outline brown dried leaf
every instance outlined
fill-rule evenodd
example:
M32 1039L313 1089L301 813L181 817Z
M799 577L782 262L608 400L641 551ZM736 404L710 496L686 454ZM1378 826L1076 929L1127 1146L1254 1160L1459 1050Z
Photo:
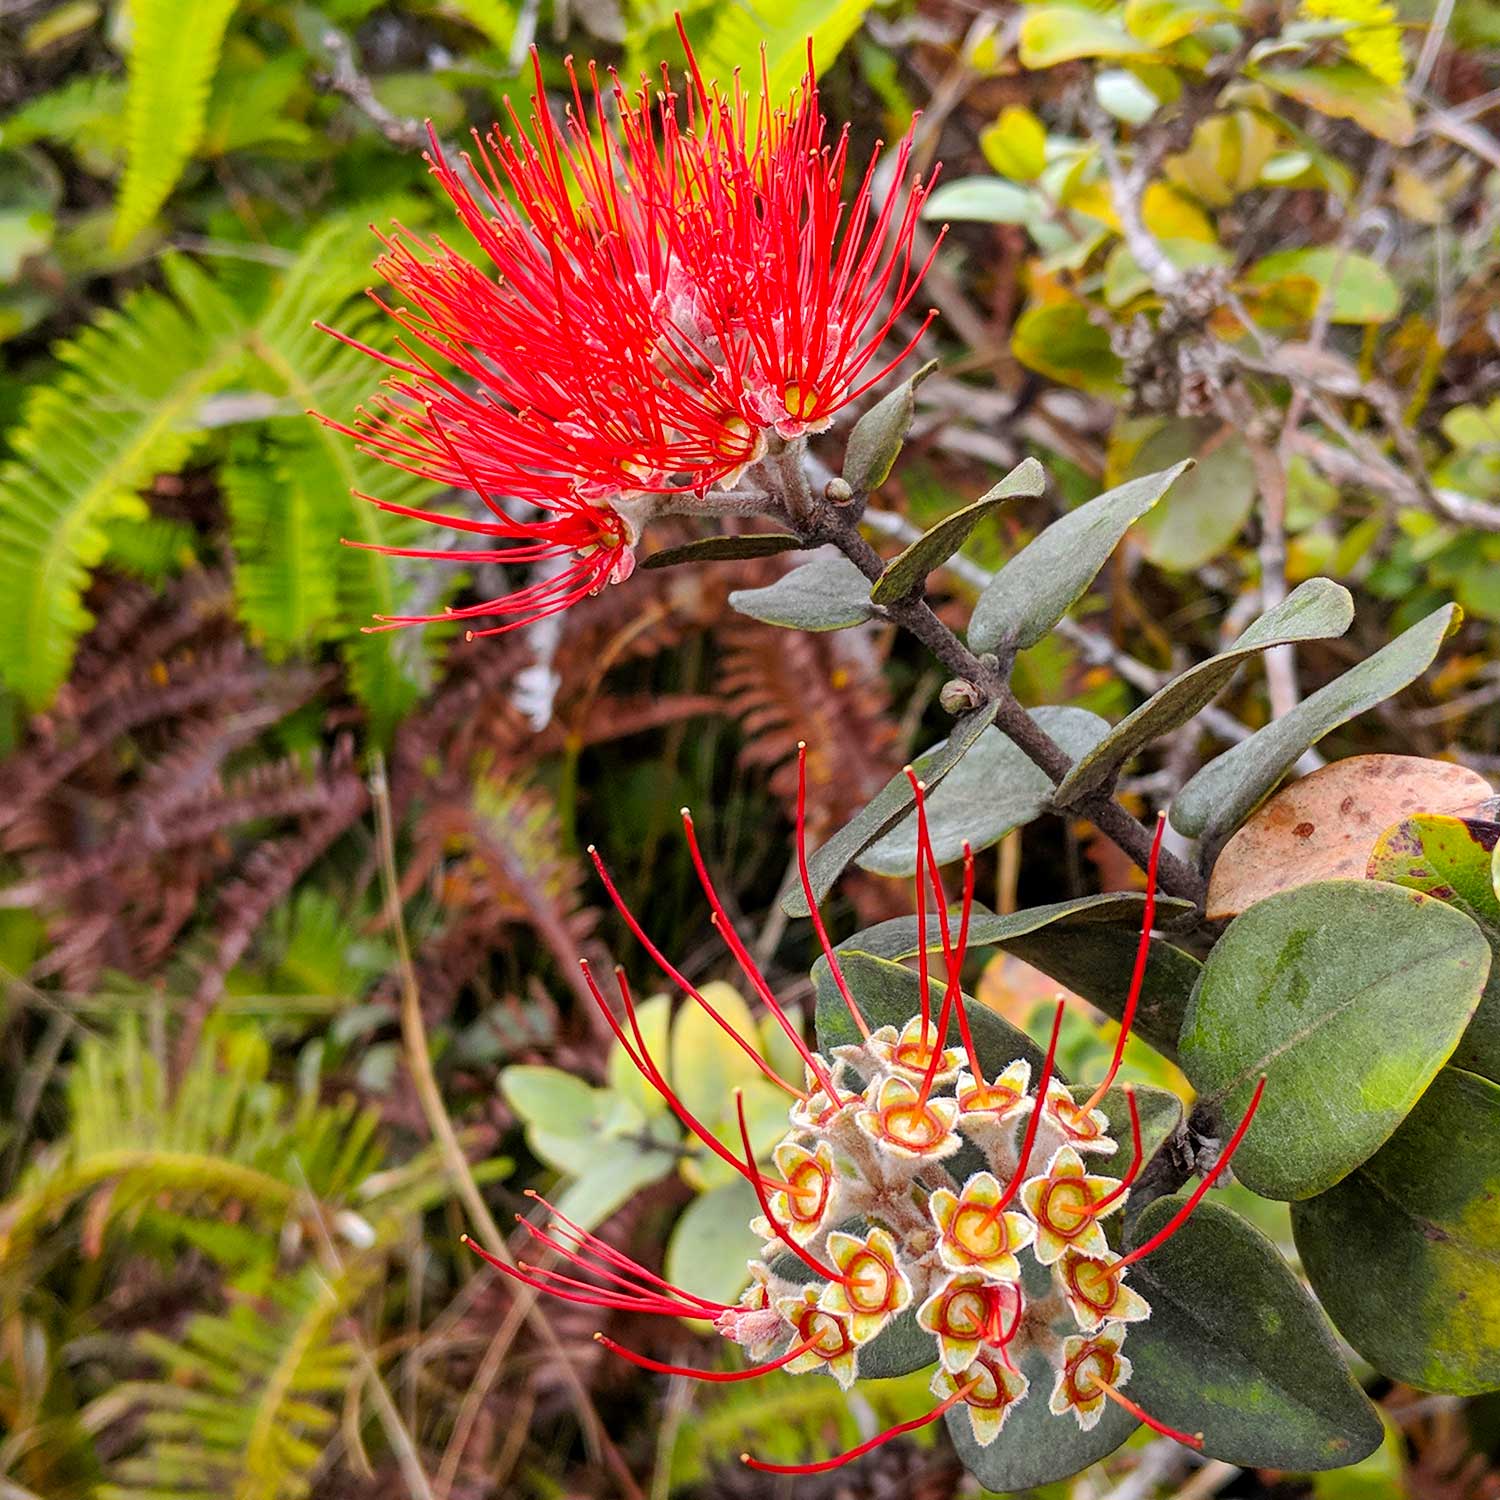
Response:
M1374 842L1386 827L1418 812L1455 813L1494 795L1488 783L1478 774L1456 764L1418 757L1390 755L1362 755L1335 762L1288 786L1257 811L1226 844L1211 874L1206 912L1210 919L1229 918L1275 893L1315 881L1363 877Z

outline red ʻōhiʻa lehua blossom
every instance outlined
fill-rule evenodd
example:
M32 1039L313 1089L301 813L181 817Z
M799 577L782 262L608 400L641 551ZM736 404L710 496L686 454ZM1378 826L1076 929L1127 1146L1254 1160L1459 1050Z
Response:
M869 1027L829 940L814 895L805 846L806 750L800 757L797 848L802 885L830 977L848 1013L850 1043L813 1051L736 933L706 871L691 817L682 813L690 853L723 941L803 1062L801 1082L781 1077L654 945L592 849L593 864L627 925L668 979L715 1021L789 1099L789 1130L763 1167L755 1158L740 1098L738 1152L698 1120L672 1087L648 1046L623 971L616 970L623 1016L618 1017L584 963L588 987L626 1056L699 1142L750 1182L761 1212L750 1225L765 1247L749 1265L750 1287L733 1306L679 1288L535 1198L552 1220L520 1223L548 1256L510 1266L473 1247L507 1277L581 1305L700 1321L743 1349L750 1363L739 1369L705 1370L664 1363L596 1335L611 1350L644 1369L715 1382L747 1381L771 1370L829 1373L846 1390L859 1377L862 1352L909 1308L932 1343L934 1408L831 1459L793 1466L743 1460L768 1472L809 1473L831 1469L961 1406L976 1444L994 1444L1043 1363L1052 1373L1052 1390L1039 1393L1050 1413L1092 1430L1112 1402L1166 1436L1199 1448L1203 1437L1166 1427L1123 1392L1132 1368L1122 1349L1131 1325L1151 1316L1150 1304L1125 1278L1184 1224L1236 1153L1260 1103L1265 1077L1215 1164L1163 1228L1125 1254L1110 1248L1099 1222L1122 1208L1144 1165L1143 1129L1133 1088L1123 1090L1131 1138L1129 1164L1118 1177L1090 1174L1085 1153L1120 1153L1100 1104L1117 1079L1149 960L1161 826L1153 844L1140 940L1113 1058L1097 1088L1069 1091L1054 1075L1062 1002L1034 1088L1031 1059L981 1058L959 987L973 908L974 861L966 845L956 931L927 826L924 787L910 770L918 835L917 932L929 934L918 956L919 1011L903 1026ZM965 1143L979 1152L983 1169L958 1168L954 1153ZM942 960L940 974L930 974L928 947Z
M395 226L376 265L397 300L375 299L399 327L389 352L345 338L390 371L381 391L349 424L322 418L385 463L480 496L489 515L475 520L369 500L385 509L486 538L483 550L381 549L405 556L541 566L539 579L507 595L436 618L503 621L472 636L497 634L559 610L631 574L641 524L675 495L710 504L713 488L728 489L775 444L821 430L911 351L932 313L884 360L886 339L908 307L930 260L913 264L912 236L930 184L908 179L911 136L896 151L893 188L875 205L873 159L845 204L848 128L831 140L808 49L808 72L788 102L770 100L764 66L759 104L703 78L689 48L689 83L680 100L664 67L660 87L628 90L590 65L586 86L568 64L571 93L561 124L551 116L535 54L536 90L528 123L515 114L451 163L433 135L428 164L489 264L475 264L442 241ZM430 623L433 617L389 617L383 627Z

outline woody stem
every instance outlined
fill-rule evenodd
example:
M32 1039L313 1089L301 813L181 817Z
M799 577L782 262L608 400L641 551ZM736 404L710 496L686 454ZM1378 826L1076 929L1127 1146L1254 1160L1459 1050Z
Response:
M1009 661L1005 657L998 663L982 660L965 646L918 592L879 607L880 614L916 637L947 671L972 683L994 709L994 724L1057 785L1072 768L1072 759L1023 708L1009 687ZM885 561L860 532L854 508L836 506L821 497L813 498L811 517L794 522L807 545L833 544L872 582L881 576ZM1102 790L1069 805L1113 841L1144 871L1150 862L1152 834L1108 793ZM1203 907L1207 889L1200 874L1175 854L1161 852L1158 879L1163 890Z

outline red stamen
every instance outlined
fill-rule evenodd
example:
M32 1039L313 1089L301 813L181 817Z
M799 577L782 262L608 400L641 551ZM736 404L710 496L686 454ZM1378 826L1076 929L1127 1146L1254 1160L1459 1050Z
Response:
M908 765L902 769L913 789L918 821L918 841L915 902L918 939L918 954L922 1026L921 1037L923 1045L927 1045L930 1020L928 945L923 874L925 851L931 846L927 836L924 785L917 777L912 767ZM936 865L932 869L936 876Z
M1116 1187L1097 1202L1090 1211L1096 1216L1128 1191L1139 1173L1143 1164L1143 1145L1141 1125L1134 1087L1127 1084L1125 1089L1130 1115L1134 1155L1131 1167Z
M756 1176L751 1181L763 1214L775 1234L791 1252L816 1274L831 1282L843 1283L845 1279L839 1272L826 1266L799 1244L780 1223L774 1215L764 1188ZM753 1150L749 1136L742 1091L736 1088L735 1097L739 1128L747 1159L753 1160Z
M1004 1193L990 1209L982 1222L986 1224L993 1222L1008 1205L1018 1191L1023 1180L1043 1112L1042 1106L1050 1082L1066 1003L1064 999L1058 999L1047 1052L1037 1092L1037 1103L1029 1115L1027 1128L1014 1174Z
M1119 1271L1149 1255L1176 1232L1188 1218L1218 1177L1228 1165L1243 1139L1258 1108L1266 1083L1266 1075L1261 1075L1246 1113L1240 1124L1212 1169L1203 1179L1184 1205L1163 1228L1143 1245L1121 1258L1114 1269Z
M1170 1427L1151 1416L1138 1405L1101 1377L1093 1376L1090 1383L1106 1396L1157 1433L1192 1448L1202 1450L1204 1439L1204 1433L1186 1434Z
M870 1030L846 981L835 950L829 940L812 887L806 847L806 769L807 749L805 741L798 741L798 791L795 833L800 880L816 935L836 985L850 1015L863 1038L868 1039Z
M1141 993L1150 952L1151 934L1154 921L1158 864L1167 816L1163 812L1158 819L1148 861L1147 880L1141 932L1134 965L1131 983L1121 1020L1119 1033L1109 1071L1081 1109L1084 1116L1095 1106L1108 1090L1119 1071Z
M740 1461L749 1467L762 1472L797 1475L827 1472L860 1457L896 1437L931 1424L962 1400L980 1383L977 1377L957 1389L925 1415L893 1426L844 1453L820 1462L798 1465L781 1465L764 1462L742 1453Z
M628 1349L601 1333L595 1332L594 1340L638 1367L655 1372L686 1377L712 1383L730 1383L752 1379L781 1368L815 1346L817 1336L796 1343L784 1354L768 1362L737 1371L727 1372L708 1371L662 1362Z
M690 811L684 807L680 812L693 862L702 888L713 912L716 929L745 975L772 1013L832 1102L839 1103L840 1097L832 1078L804 1041L798 1028L787 1015L758 966L741 940L721 903L709 874L698 843Z
M676 1304L665 1298L651 1301L643 1297L635 1298L596 1289L596 1295L583 1295L576 1292L568 1293L539 1279L535 1274L537 1269L522 1262L513 1267L489 1252L467 1235L462 1235L461 1242L476 1253L496 1270L507 1277L540 1292L545 1292L582 1305L600 1306L617 1310L649 1313L710 1321L716 1316L686 1304Z
M595 846L590 844L587 851L612 902L632 933L662 971L686 994L701 1007L729 1038L751 1059L770 1082L794 1097L805 1100L807 1094L781 1078L747 1039L743 1038L672 964L647 935L624 901L614 884ZM605 1012L609 1017L608 1007L604 1006Z

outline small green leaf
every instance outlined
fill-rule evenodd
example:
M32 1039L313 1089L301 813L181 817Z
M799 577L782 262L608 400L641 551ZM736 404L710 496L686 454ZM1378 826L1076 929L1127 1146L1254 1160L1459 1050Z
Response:
M667 1246L664 1274L668 1281L698 1296L732 1305L749 1281L747 1261L760 1256L762 1242L750 1231L749 1223L760 1211L754 1189L739 1176L694 1198L677 1221Z
M1456 628L1463 615L1455 604L1440 608L1355 667L1202 768L1174 798L1169 816L1174 829L1213 845L1239 825L1275 787L1303 753L1328 732L1405 688L1430 665L1442 640Z
M619 1042L615 1041L611 1046L606 1062L606 1082L611 1090L630 1101L646 1117L667 1113L670 1106L652 1084L648 1083ZM672 1006L670 996L657 994L637 1003L635 1007L637 1026L652 1060L664 1067L669 1054L669 1034Z
M1045 169L1047 139L1045 127L1033 112L1021 105L1008 105L1001 113L995 123L981 132L980 145L988 162L1002 177L1021 182L1031 182L1040 177Z
M1054 783L997 727L987 728L963 760L926 799L926 814L934 852L940 865L961 858L965 841L977 853L995 844L1011 830L1034 820L1050 808ZM1074 758L1085 752L1108 730L1104 720L1085 710L1072 707L1041 707L1031 712L1031 719ZM879 874L905 876L916 873L918 826L915 811L863 852L857 860L861 867ZM920 778L927 777L923 757L913 765Z
M586 1166L574 1177L555 1201L557 1210L585 1228L595 1228L645 1187L671 1172L677 1161L674 1149L678 1143L673 1123L660 1118L647 1122L637 1138L595 1138L590 1142ZM662 1149L654 1149L644 1142L657 1141Z
M1377 1370L1423 1390L1464 1395L1491 1391L1500 1386L1500 1087L1469 1072L1445 1068L1388 1144L1332 1190L1292 1208L1296 1245L1314 1290L1345 1337Z
M699 539L683 545L663 549L643 559L639 566L643 569L657 569L692 563L760 558L803 548L804 544L800 538L782 533L755 533L735 536L715 536Z
M1023 66L1030 69L1046 69L1071 60L1094 57L1113 58L1151 56L1152 49L1132 35L1109 14L1073 5L1043 5L1028 8L1023 15L1018 44L1018 55Z
M1371 134L1401 147L1410 143L1416 130L1412 109L1402 89L1381 82L1353 63L1291 70L1256 70L1251 76L1271 90L1293 98L1324 115L1352 120Z
M920 1011L921 982L918 971L870 954L853 951L840 953L840 968L864 1019L872 1031L888 1024L899 1030ZM1025 1057L1037 1071L1046 1059L1043 1052L1030 1037L966 995L963 1002L978 1055L988 1077L993 1077L1012 1061ZM824 958L819 959L813 970L816 999L816 1034L818 1048L826 1055L832 1047L859 1043L860 1035ZM930 969L928 987L932 1017L938 1016L945 987L941 966ZM956 1015L951 1017L944 1045L960 1046L961 1036Z
M1135 1365L1129 1393L1154 1417L1183 1430L1204 1432L1204 1455L1247 1468L1318 1470L1352 1463L1379 1447L1383 1431L1379 1416L1347 1368L1325 1317L1267 1238L1228 1208L1207 1200L1172 1237L1138 1264L1132 1281L1151 1305L1151 1319L1133 1328L1125 1349ZM1151 1202L1131 1228L1131 1243L1144 1244L1185 1203L1183 1196Z
M914 795L905 773L894 776L879 793L809 858L809 878L816 900L823 900L848 864L876 840L898 824L914 807ZM958 720L948 738L920 756L921 776L930 791L936 788L969 751L994 717L994 704L982 705ZM804 892L798 885L782 899L782 909L791 917L808 917L809 909Z
M1168 470L1132 480L1075 509L1045 528L1031 543L1005 565L979 598L968 631L969 646L976 651L1029 648L1044 638L1088 588L1131 525L1152 508L1188 465L1184 462Z
M1216 420L1173 420L1141 446L1134 466L1151 472L1188 458L1197 465L1174 484L1170 494L1140 521L1140 536L1144 555L1157 566L1173 571L1190 572L1227 549L1238 536L1254 504L1256 486L1249 451L1242 437Z
M1045 490L1046 474L1036 459L1027 458L978 500L944 518L889 562L869 592L870 599L879 606L895 603L919 590L928 575L962 547L982 519L1012 498L1040 496Z
M858 499L866 496L885 482L909 432L915 408L915 390L938 364L932 360L872 406L855 424L847 444L842 476Z
M1309 280L1317 292L1309 301L1310 315L1322 298L1331 296L1331 321L1340 324L1382 324L1399 315L1402 295L1394 280L1376 261L1357 253L1342 253L1335 247L1326 246L1282 251L1264 257L1248 269L1245 279L1252 286L1271 287L1288 280Z
M1271 1199L1305 1199L1330 1187L1381 1148L1452 1053L1478 1002L1490 964L1489 948L1475 923L1459 911L1401 887L1370 881L1329 881L1305 885L1262 900L1232 922L1211 951L1186 1016L1180 1044L1180 1062L1206 1107L1218 1110L1229 1127L1242 1119L1260 1074L1268 1077L1260 1108L1234 1160L1235 1173L1252 1190Z
M1013 183L993 178L975 177L940 184L924 204L922 214L925 220L934 221L1000 224L1027 224L1035 214L1037 201L1030 191Z
M1348 590L1329 580L1316 577L1301 584L1285 600L1253 623L1230 649L1181 673L1121 722L1078 761L1056 790L1054 801L1064 806L1099 789L1142 748L1186 723L1224 689L1244 660L1277 644L1342 636L1353 620L1353 602Z
M1010 349L1013 356L1025 366L1062 384L1102 397L1117 399L1124 393L1121 383L1122 363L1112 346L1108 331L1093 320L1087 304L1071 299L1027 308L1012 328Z
M815 559L790 570L774 584L761 588L731 591L727 602L741 613L768 624L816 632L844 629L871 619L875 613L869 599L869 581L852 562L841 556Z
M607 1089L598 1089L561 1070L546 1066L516 1065L504 1069L497 1080L502 1095L525 1123L528 1142L536 1154L560 1171L580 1174L589 1168L601 1137L642 1126L644 1117L628 1099Z
M1025 1397L1012 1408L1000 1437L985 1448L976 1443L966 1408L961 1402L944 1417L959 1459L987 1490L1004 1494L1030 1490L1074 1476L1119 1448L1138 1426L1137 1420L1120 1407L1107 1401L1099 1424L1085 1433L1071 1417L1055 1417L1047 1407L1057 1374L1040 1352L1032 1347L1019 1358L1020 1368L1030 1383ZM1131 1339L1127 1338L1123 1353L1131 1356Z
M1170 46L1209 26L1233 19L1233 13L1215 0L1127 0L1124 17L1126 27L1131 34L1151 47L1158 48Z
M1424 813L1401 821L1379 835L1365 871L1370 879L1390 882L1433 896L1468 914L1478 925L1491 949L1492 963L1482 999L1449 1063L1500 1083L1500 901L1491 878L1495 850L1500 848L1495 823L1474 822L1446 815Z

